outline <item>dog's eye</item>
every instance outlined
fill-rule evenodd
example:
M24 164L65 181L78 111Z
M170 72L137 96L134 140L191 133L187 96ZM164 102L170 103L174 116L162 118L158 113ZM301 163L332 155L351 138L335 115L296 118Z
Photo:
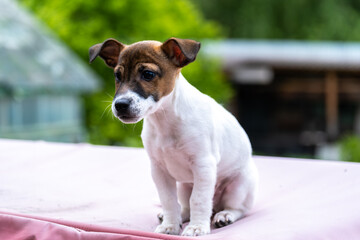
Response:
M116 81L119 82L121 81L121 72L117 71L119 72L116 72L114 73Z
M142 72L141 77L142 79L146 81L150 81L154 79L156 75L156 73L148 70L146 70Z

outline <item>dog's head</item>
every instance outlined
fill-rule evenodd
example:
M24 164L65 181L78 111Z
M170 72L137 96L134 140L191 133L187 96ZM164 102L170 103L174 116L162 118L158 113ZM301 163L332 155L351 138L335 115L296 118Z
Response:
M142 41L129 45L125 45L114 39L109 39L93 46L89 49L90 63L99 55L109 67L113 68L115 77L115 86L116 90L112 105L112 109L115 116L125 123L134 123L139 121L148 115L155 112L158 108L162 98L170 94L174 88L176 79L180 72L181 68L195 60L197 54L200 48L200 43L192 40L184 39L171 38L163 43L156 41Z

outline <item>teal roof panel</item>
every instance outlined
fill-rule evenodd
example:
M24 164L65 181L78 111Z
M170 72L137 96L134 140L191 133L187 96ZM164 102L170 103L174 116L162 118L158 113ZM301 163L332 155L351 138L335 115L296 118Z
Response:
M63 44L47 29L14 1L10 0L0 0L0 89L17 92L36 92L40 91L53 92L83 92L94 91L99 88L100 82L95 73L77 56L72 52Z

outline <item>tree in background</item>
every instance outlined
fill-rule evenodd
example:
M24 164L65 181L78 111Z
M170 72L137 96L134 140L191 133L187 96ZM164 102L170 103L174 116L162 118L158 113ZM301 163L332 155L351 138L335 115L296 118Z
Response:
M358 136L352 135L348 135L341 139L339 143L340 149L340 156L342 161L359 162L360 162L360 137Z
M175 1L163 0L154 1L150 0L109 0L105 1L93 0L45 0L41 1L33 0L20 0L20 2L29 8L44 22L85 61L88 61L88 51L89 47L111 37L127 44L142 40L154 40L165 41L168 37L191 38L197 40L208 38L216 38L221 35L219 25L210 21L206 21L202 15L189 0L179 0ZM100 60L96 60L91 67L102 77L104 90L92 96L85 98L87 126L89 131L90 142L98 144L118 144L130 146L141 146L140 136L141 124L131 125L125 125L111 117L110 106L114 90L114 78L112 70L107 68ZM232 91L221 74L219 65L216 61L201 58L201 50L198 60L186 67L183 72L190 82L219 101L226 102L231 96Z
M356 0L320 0L316 1L310 0L297 0L293 1L273 0L194 0L203 11L206 17L218 21L223 27L228 36L232 38L263 39L287 39L310 40L360 41L360 1Z

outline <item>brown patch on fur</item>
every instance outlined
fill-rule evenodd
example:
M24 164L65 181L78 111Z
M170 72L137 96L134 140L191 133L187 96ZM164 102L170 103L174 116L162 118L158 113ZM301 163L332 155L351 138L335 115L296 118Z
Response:
M163 97L171 93L174 88L176 79L180 72L180 68L176 67L167 57L161 48L162 43L155 41L143 41L128 46L122 50L119 56L118 65L114 68L115 73L120 72L121 78L119 82L116 82L116 95L123 93L129 90L136 92L140 95L145 98L152 96L156 102ZM156 73L155 78L150 81L146 81L140 77L144 70L149 70Z
M113 68L117 65L117 61L119 56L119 54L125 47L126 46L119 42L115 39L108 39L102 43L97 44L93 46L89 49L89 57L90 63L94 61L97 56L100 56L105 62L109 67Z
M200 43L193 40L187 39L170 38L163 43L156 41L144 41L132 44L128 46L121 43L114 39L108 39L102 43L96 44L89 49L90 62L94 61L97 56L101 57L109 67L113 68L116 78L115 86L116 90L115 97L120 94L130 90L145 98L152 96L156 102L163 97L171 93L174 88L176 79L180 72L180 69L196 59L196 56L200 48ZM146 79L149 74L146 70L155 73L155 78L150 72L150 79Z

